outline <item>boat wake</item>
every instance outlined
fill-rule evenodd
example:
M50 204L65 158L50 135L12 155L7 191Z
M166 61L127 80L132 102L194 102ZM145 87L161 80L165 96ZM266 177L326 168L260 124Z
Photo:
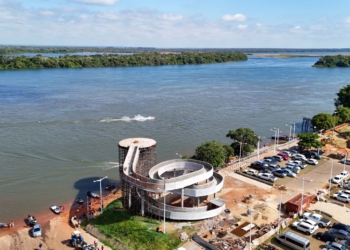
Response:
M127 116L123 116L123 117L118 119L110 118L101 119L100 122L108 123L113 122L121 121L128 122L135 121L139 121L154 120L155 118L154 116L150 116L146 117L139 115L135 115L134 119Z
M119 167L119 163L117 162L105 162L102 168L102 170L107 170L117 168Z

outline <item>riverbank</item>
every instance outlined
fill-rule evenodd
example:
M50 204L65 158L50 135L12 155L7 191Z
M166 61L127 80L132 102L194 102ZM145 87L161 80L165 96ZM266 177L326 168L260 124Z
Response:
M0 249L14 249L18 250L37 249L41 242L43 245L43 249L72 249L70 242L71 233L74 229L73 225L70 222L70 218L73 216L81 217L87 211L86 204L80 205L72 202L68 202L64 204L66 211L58 215L44 211L36 216L38 222L42 227L42 237L33 238L30 233L30 228L22 221L15 221L15 227L11 228L0 228ZM110 193L103 198L104 206L106 206L113 201L121 197L121 192L116 191ZM96 240L101 244L96 238L90 235L83 230L78 229L88 244L92 244ZM100 199L91 199L91 210L97 210L100 206ZM111 250L110 248L105 246L105 249Z

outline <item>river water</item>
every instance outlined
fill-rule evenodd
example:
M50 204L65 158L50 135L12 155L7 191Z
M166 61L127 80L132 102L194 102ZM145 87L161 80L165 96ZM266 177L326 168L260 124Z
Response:
M280 127L284 134L289 134L289 128L286 124L303 120L301 116L311 116L320 112L333 112L333 99L340 88L348 84L349 72L346 68L322 69L311 67L318 58L312 57L282 59L257 57L251 56L248 61L218 64L174 66L110 68L58 69L0 71L0 132L1 136L0 153L0 221L7 221L48 209L52 205L60 205L79 196L84 197L87 190L97 191L100 185L92 181L105 175L110 178L105 182L118 180L118 141L130 137L148 137L157 140L157 160L160 161L177 157L176 153L183 154L191 154L194 148L208 140L216 140L226 143L231 143L225 136L229 130L247 126L261 136L270 137L272 127ZM144 117L155 116L154 120L140 119L126 119L124 115L132 118L139 114Z

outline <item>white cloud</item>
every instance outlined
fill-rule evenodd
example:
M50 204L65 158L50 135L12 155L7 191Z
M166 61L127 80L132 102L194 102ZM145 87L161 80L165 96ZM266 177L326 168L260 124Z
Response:
M48 10L43 10L45 11L40 11L39 13L44 16L50 16L55 14L53 12Z
M241 29L242 30L247 28L249 26L247 25L238 25L238 29Z
M263 25L259 23L258 24L257 22L256 27L262 27Z
M181 15L173 14L169 13L171 14L163 14L161 15L162 19L167 20L174 21L183 19L183 16Z
M348 24L350 24L350 16L348 17L343 20L343 23Z
M120 0L70 0L71 2L75 2L84 4L97 5L109 5L109 6L113 5Z
M244 21L246 20L246 16L242 14L237 14L233 15L227 14L221 17L223 18L220 18L224 21Z

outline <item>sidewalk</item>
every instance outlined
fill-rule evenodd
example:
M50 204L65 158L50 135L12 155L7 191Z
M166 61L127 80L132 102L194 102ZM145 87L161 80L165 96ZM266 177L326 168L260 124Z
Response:
M333 203L325 202L318 202L314 204L312 204L311 203L310 210L320 210L329 214L332 215L335 220L346 223L346 224L350 224L350 209L346 207L342 207Z

